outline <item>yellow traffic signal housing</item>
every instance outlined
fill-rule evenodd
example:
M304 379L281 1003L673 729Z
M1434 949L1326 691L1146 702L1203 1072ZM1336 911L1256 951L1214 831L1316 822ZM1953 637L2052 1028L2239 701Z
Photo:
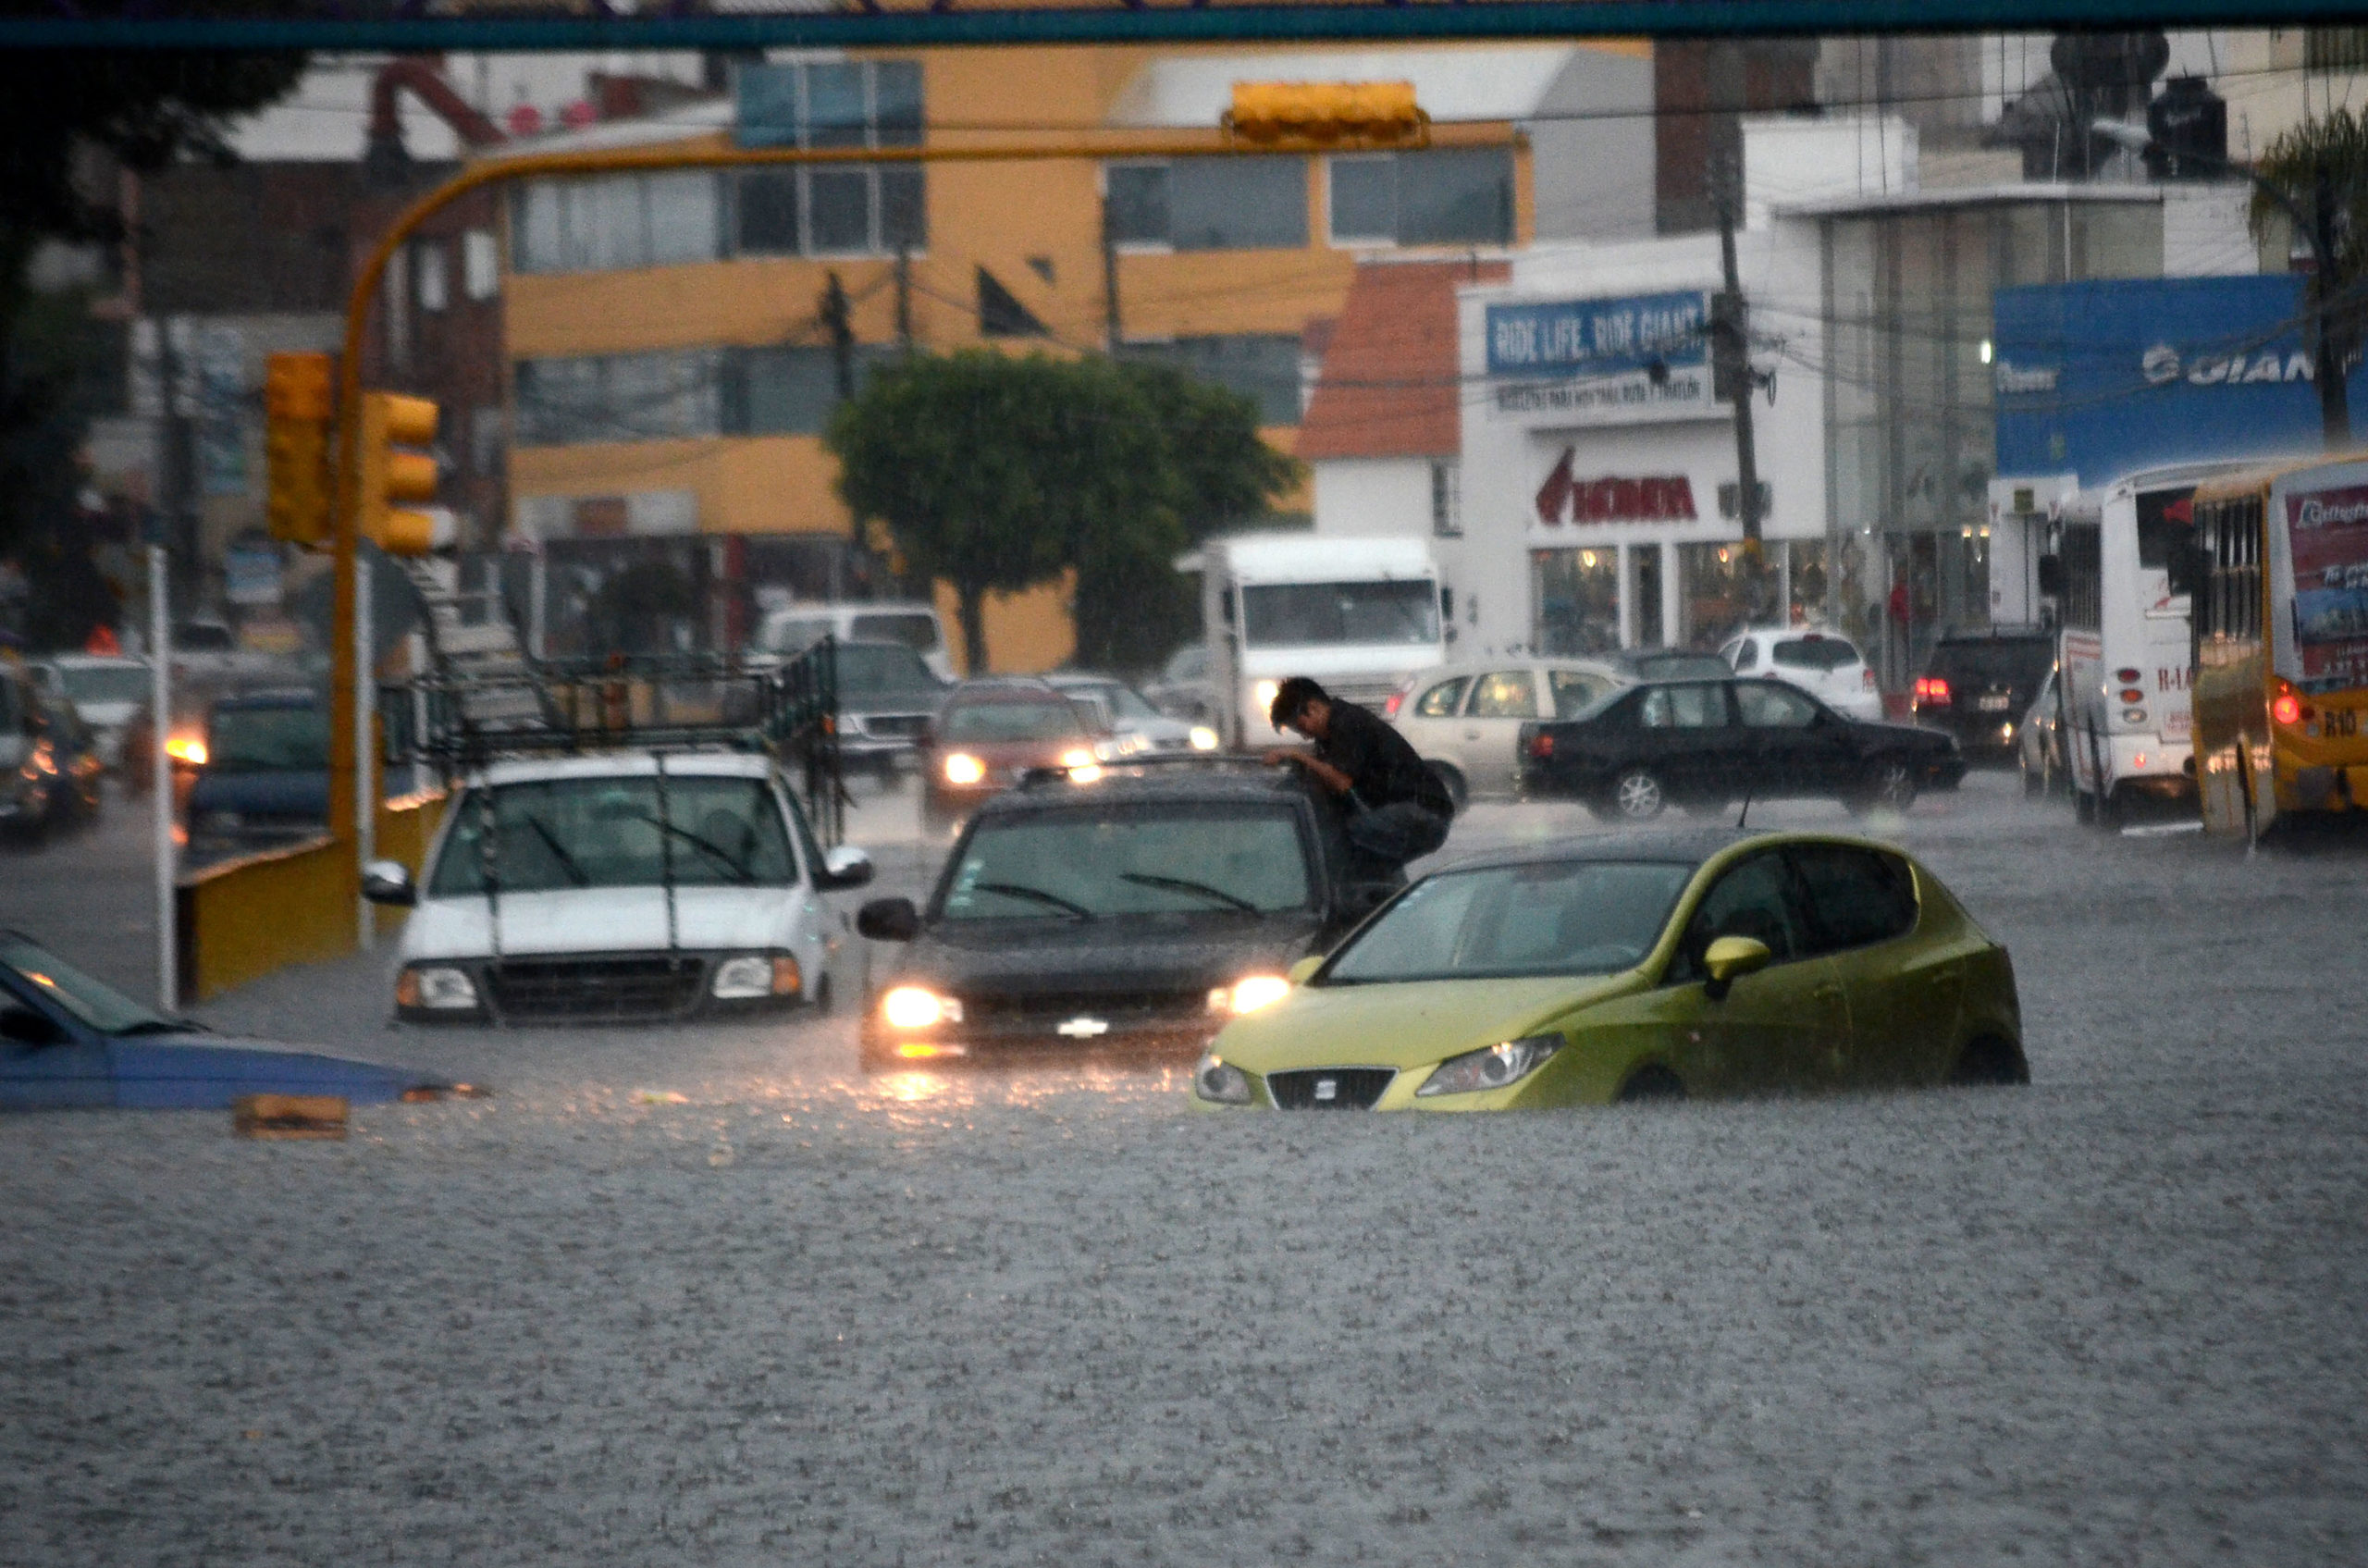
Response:
M1380 147L1421 146L1428 143L1430 118L1418 105L1412 82L1400 80L1360 82L1237 82L1223 124L1231 140L1261 146Z
M332 534L332 513L328 455L333 404L331 359L324 353L276 353L268 357L265 388L267 488L266 512L269 532L274 538L312 549L327 545Z
M450 515L407 507L401 503L434 500L438 485L438 464L429 452L402 449L428 447L434 441L439 415L438 405L428 399L373 391L364 396L360 437L360 477L357 509L357 530L390 555L425 555L449 542Z

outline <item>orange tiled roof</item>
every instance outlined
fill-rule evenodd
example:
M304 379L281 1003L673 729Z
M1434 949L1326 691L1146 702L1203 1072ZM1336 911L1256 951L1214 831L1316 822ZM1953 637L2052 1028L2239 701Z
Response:
M1454 455L1461 448L1461 404L1455 290L1460 284L1502 282L1510 276L1505 262L1373 262L1360 265L1325 352L1316 387L1293 451L1303 459Z

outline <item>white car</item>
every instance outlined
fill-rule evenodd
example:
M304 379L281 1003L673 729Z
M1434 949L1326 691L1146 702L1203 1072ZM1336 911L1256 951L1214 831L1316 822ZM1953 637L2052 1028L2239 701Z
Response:
M1519 732L1523 722L1572 717L1600 697L1632 683L1613 666L1595 661L1512 656L1484 662L1437 667L1419 673L1388 700L1384 711L1433 771L1459 806L1472 794L1504 794L1513 791L1517 772Z
M1745 631L1720 648L1720 658L1739 674L1760 675L1784 681L1819 698L1830 707L1854 719L1880 722L1884 718L1882 699L1875 676L1855 644L1840 633L1808 628L1762 628Z
M1128 756L1215 750L1220 740L1215 729L1164 713L1132 687L1112 677L1084 673L1053 673L1042 678L1072 700L1089 703L1104 724L1127 747Z
M112 655L58 654L32 666L45 697L68 700L97 738L101 759L111 771L121 766L126 728L153 695L153 676L146 660Z
M365 870L365 896L413 909L402 934L394 990L396 1018L406 1022L575 1023L663 1021L808 1006L826 1010L836 996L860 996L860 976L845 973L847 920L824 895L870 883L874 867L860 848L821 852L784 777L770 759L747 753L625 753L500 762L487 768L452 799L416 887L400 862L376 861Z
M768 607L758 637L758 653L786 658L796 654L830 635L840 641L892 641L910 647L940 679L951 682L955 677L942 622L932 606L917 602L799 603L785 602Z

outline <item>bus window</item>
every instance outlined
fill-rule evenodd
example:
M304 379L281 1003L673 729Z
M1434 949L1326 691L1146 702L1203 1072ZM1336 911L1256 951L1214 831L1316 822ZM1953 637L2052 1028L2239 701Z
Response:
M2069 628L2093 631L2101 629L2102 590L2101 527L2094 524L2068 524L2064 526L2059 552L2064 586L2063 610L2065 623Z
M2192 488L2140 493L2136 500L2139 552L2140 568L2166 572L2166 592L2175 597L2191 592L2190 574L2192 563L2189 548L2193 533Z

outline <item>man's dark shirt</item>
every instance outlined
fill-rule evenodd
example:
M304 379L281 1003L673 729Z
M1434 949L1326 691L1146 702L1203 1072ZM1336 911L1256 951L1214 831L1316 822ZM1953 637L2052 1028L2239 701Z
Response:
M1372 810L1400 801L1411 801L1443 819L1453 816L1452 800L1410 744L1389 723L1355 703L1331 698L1328 734L1314 746L1317 757L1350 776L1356 797L1364 808Z

